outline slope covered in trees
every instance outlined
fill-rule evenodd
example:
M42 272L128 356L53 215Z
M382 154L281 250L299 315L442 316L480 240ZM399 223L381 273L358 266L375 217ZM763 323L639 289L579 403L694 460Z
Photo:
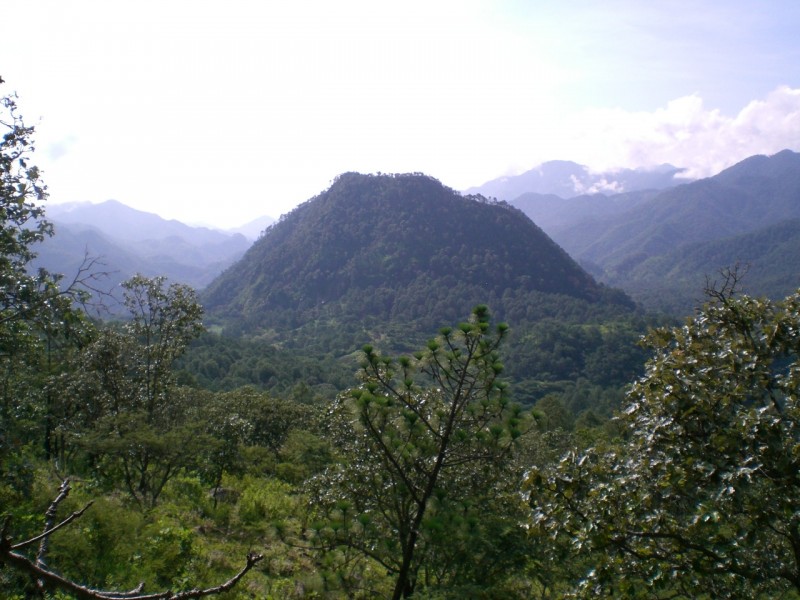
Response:
M289 310L291 322L301 322L327 313L325 304L336 303L342 312L356 318L368 317L440 320L441 311L430 304L430 292L442 283L450 291L447 311L460 311L471 303L459 297L458 288L464 288L472 298L475 293L501 295L507 289L558 293L586 300L597 300L601 294L600 286L520 212L508 206L473 197L463 197L425 175L366 175L348 173L341 175L329 189L286 216L260 239L243 259L210 285L204 296L207 309L230 316L242 314L244 319L259 327L272 327L273 315Z
M575 256L603 264L608 272L624 272L648 257L663 253L683 244L708 241L740 234L774 224L784 219L800 217L800 204L797 199L800 188L800 154L785 151L771 157L756 156L741 162L713 177L683 185L660 193L645 204L637 206L623 217L610 218L604 222L587 223L569 236L570 242L566 243L567 234L560 238Z
M778 298L792 292L798 282L783 272L792 261L780 258L782 253L793 255L799 251L797 244L789 239L785 230L785 222L800 218L800 154L785 150L773 156L753 156L712 177L660 191L647 191L607 196L597 195L562 199L531 194L522 195L512 201L600 280L610 285L620 287L650 308L665 309L682 314L694 306L706 275L715 275L719 269L739 263L750 263L751 269L744 283L750 292ZM770 239L774 232L780 235L781 254L760 246L754 238L760 236Z
M345 173L329 189L297 208L268 230L239 261L212 283L202 296L213 324L224 326L226 333L273 341L285 348L301 349L307 355L349 355L368 342L388 351L403 351L421 342L442 323L454 322L478 304L487 304L498 318L510 322L515 331L509 344L518 351L508 370L517 380L528 379L552 382L577 377L621 383L641 366L641 355L628 349L643 329L627 296L597 283L518 209L478 197L464 197L424 174L368 175ZM620 359L621 371L603 368L603 356ZM550 346L537 345L533 340L548 337ZM532 383L528 389L544 389Z
M256 338L245 352L231 338L204 340L203 381L176 365L203 330L203 310L193 289L158 278L134 277L123 285L126 322L92 322L74 301L86 299L79 280L62 290L58 276L29 268L39 243L52 232L38 205L47 195L37 170L28 164L31 132L16 115L13 97L0 105L0 238L2 242L0 309L0 594L5 598L155 599L185 600L219 594L226 598L522 598L795 599L800 597L800 464L797 441L800 437L800 291L778 302L737 295L738 273L728 273L721 286L706 289L710 301L681 326L655 329L646 338L652 355L642 376L631 384L624 409L612 422L585 413L575 420L567 409L586 399L596 403L608 387L586 385L570 373L571 393L544 396L532 412L519 405L521 387L507 384L506 357L537 363L536 353L549 350L550 367L618 374L625 361L608 349L627 349L625 304L525 288L503 292L505 310L523 325L517 329L492 319L487 306L476 306L467 319L442 328L428 342L394 358L367 344L357 353L360 371L334 383L335 402L286 387L285 370L305 371L315 358L291 365ZM256 374L283 398L240 384ZM211 356L229 361L214 375Z
M800 219L788 219L775 224L750 232L726 238L681 246L670 252L649 258L630 271L625 284L628 291L647 306L657 306L676 314L688 314L699 301L700 291L708 280L718 279L720 267L740 264L743 273L742 290L755 296L764 295L776 299L785 295L788 291L800 288L800 271L796 268L800 261Z

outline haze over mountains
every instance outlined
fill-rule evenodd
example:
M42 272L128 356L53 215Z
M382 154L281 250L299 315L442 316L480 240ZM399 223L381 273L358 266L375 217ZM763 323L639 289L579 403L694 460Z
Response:
M646 306L682 314L690 311L701 299L706 277L717 275L720 269L740 264L748 271L743 283L745 291L758 295L781 297L800 287L800 270L792 257L800 253L800 241L793 221L800 218L800 154L785 150L773 156L753 156L710 178L687 183L660 191L644 190L611 196L597 195L561 198L531 193L522 195L510 201L538 224L572 256L603 282L623 289Z
M465 193L478 194L503 200L510 201L526 193L545 194L566 198L587 194L615 194L639 190L657 190L671 187L687 182L680 177L684 170L667 164L651 169L624 169L606 172L591 172L588 167L570 161L548 161L519 175L502 177L487 182L481 185L467 189Z
M680 177L682 169L668 165L654 170L595 174L578 164L560 160L546 163L519 176L499 178L467 191L505 200L520 210L599 281L622 289L647 307L685 314L701 300L706 277L738 263L749 267L743 286L751 293L782 296L800 286L796 257L800 255L800 154L787 150L770 157L754 156L710 178L688 183ZM172 280L203 288L244 255L265 222L251 224L248 241L243 235L187 225L131 209L114 200L102 204L50 205L47 214L56 226L57 235L41 246L39 263L57 272L72 274L87 253L102 257L117 283L138 271L148 275L165 274ZM322 241L314 236L332 220L345 232L365 225L348 224L340 207L314 225L304 224L308 237L291 243L305 252ZM409 237L390 238L412 227L398 225L386 231L392 257L417 256L422 240ZM308 286L309 266L310 257L290 256L280 271ZM372 264L376 278L396 276L394 262ZM402 217L395 207L385 207L387 223ZM291 214L292 223L308 210L309 201ZM363 223L366 216L348 209L347 218ZM506 249L503 260L513 260L517 250ZM268 230L273 245L277 244L276 226ZM455 208L449 218L455 224L461 214ZM509 239L510 223L507 231L492 234ZM352 242L368 243L361 233ZM348 278L326 274L340 283ZM351 180L356 174L344 174L340 179ZM417 194L409 187L405 193Z
M38 249L39 257L37 262L52 271L69 275L75 273L87 255L99 258L110 275L105 285L109 289L137 272L149 276L163 275L174 281L201 288L209 284L222 270L240 257L272 219L265 217L228 233L206 227L193 227L175 220L165 220L155 214L135 210L117 201L110 200L99 204L84 203L56 204L47 206L47 218L54 223L57 235L46 240Z

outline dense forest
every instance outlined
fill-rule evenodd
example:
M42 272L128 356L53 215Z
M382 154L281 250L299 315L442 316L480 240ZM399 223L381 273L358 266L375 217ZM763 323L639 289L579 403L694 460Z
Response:
M716 274L721 266L739 264L749 268L742 291L776 298L785 296L800 287L800 274L794 266L800 250L797 233L797 221L800 216L798 193L800 186L800 154L787 149L770 156L752 156L710 177L677 185L661 190L644 188L611 195L595 194L567 197L530 193L505 198L522 210L573 257L603 283L624 289L638 302L652 310L664 310L678 314L687 314L703 300L700 293L708 276Z
M5 95L0 118L0 367L0 589L6 598L537 598L800 598L800 404L800 292L773 301L740 294L742 272L730 269L704 289L705 301L683 322L643 313L622 293L598 284L515 208L478 197L461 197L426 176L341 176L328 190L275 224L246 255L200 295L193 288L158 277L134 276L120 287L124 318L99 320L84 308L103 304L92 260L67 277L31 267L39 244L55 232L45 216L47 189L32 162L32 129L21 120L14 95ZM435 229L440 214L446 214L446 236ZM421 199L403 210L405 197Z
M477 196L462 196L432 178L421 174L369 175L346 173L337 178L329 188L273 224L237 263L220 275L201 295L209 325L224 336L247 340L248 344L274 345L303 357L326 356L329 371L338 364L351 374L358 364L353 353L367 343L392 353L413 352L444 324L458 322L477 304L489 304L496 319L514 325L507 343L507 374L515 384L517 401L530 406L547 393L580 386L622 387L641 371L645 355L635 345L651 319L643 314L623 292L600 285L518 209ZM212 342L200 340L184 365L200 381L211 383L208 373L224 373ZM274 386L286 374L275 374ZM241 356L238 366L249 361Z

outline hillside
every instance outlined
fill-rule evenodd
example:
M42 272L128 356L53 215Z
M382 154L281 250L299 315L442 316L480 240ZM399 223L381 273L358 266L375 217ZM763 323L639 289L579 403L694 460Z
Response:
M678 245L708 241L737 235L775 224L782 220L800 217L800 154L785 151L772 157L752 157L712 177L663 191L645 203L637 205L623 215L613 215L591 222L586 222L559 236L560 241L575 256L593 261L612 271L631 269L646 258L673 250Z
M490 202L481 197L464 197L425 175L366 175L347 173L338 177L329 189L295 209L270 228L238 261L207 287L202 297L210 319L231 334L244 334L320 354L349 354L369 341L390 349L405 349L432 335L442 326L463 320L477 303L487 303L497 318L511 322L518 345L533 336L534 325L552 319L564 328L575 325L574 340L577 347L590 329L575 324L625 318L632 313L632 303L621 293L601 286L521 212L505 203ZM538 363L533 342L524 354L529 362L525 369L546 372L546 378L559 379L570 369L580 373L588 353L609 351L603 348L603 334L598 332L593 343L560 360L562 367L544 367ZM559 345L562 355L569 342Z
M748 234L768 236L761 243L773 243L769 229L800 217L800 154L787 150L772 156L753 156L712 177L660 191L644 191L610 196L592 195L564 199L528 193L511 202L534 220L575 259L603 282L623 289L648 307L686 312L700 299L704 278L736 263L752 263L747 278L752 293L783 296L793 291L793 279L783 273L790 268L787 257L798 253L792 241L780 236L783 252L773 250L743 251L742 242L749 248L754 247ZM761 259L769 254L772 260Z
M208 310L231 316L242 314L246 320L272 326L265 314L270 311L293 311L293 321L303 321L321 314L328 303L340 303L346 298L355 300L369 290L371 295L346 308L357 318L372 316L385 319L401 313L415 321L444 311L466 314L458 291L500 296L508 289L557 293L591 301L599 298L602 288L523 214L509 206L457 194L431 178L419 175L379 176L348 173L339 177L330 189L297 208L269 230L240 260L209 286L204 297ZM450 307L439 309L431 303L430 292L442 289Z
M800 219L789 219L755 231L722 239L685 245L665 254L648 258L628 274L626 287L631 294L648 306L654 306L678 314L688 314L703 300L702 292L708 281L720 280L720 268L739 265L743 277L740 290L751 295L779 298L800 287L800 228Z
M187 284L197 288L203 288L228 266L242 255L251 243L242 235L222 232L203 227L192 227L174 220L165 220L157 215L136 210L114 200L98 204L82 203L48 206L47 217L55 225L56 235L45 240L37 249L39 256L35 264L56 273L62 273L68 278L74 275L86 256L98 258L109 275L101 287L111 289L136 273L152 276L163 275L172 281Z

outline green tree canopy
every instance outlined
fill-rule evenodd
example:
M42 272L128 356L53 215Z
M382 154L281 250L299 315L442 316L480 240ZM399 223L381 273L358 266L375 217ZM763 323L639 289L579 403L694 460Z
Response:
M61 401L73 407L63 412L71 417L60 426L94 456L94 466L107 479L121 479L132 496L141 504L154 504L166 483L194 459L201 441L193 424L197 417L192 392L177 386L172 366L192 340L202 332L202 309L192 288L179 284L165 285L165 279L136 276L124 284L124 300L131 317L120 328L106 327L80 354L76 371L62 377Z
M800 291L779 302L733 295L731 281L720 290L710 290L712 300L682 327L654 330L646 340L654 352L643 378L632 386L625 410L619 417L627 437L623 443L568 455L556 469L534 469L529 480L534 523L541 532L592 558L577 587L578 596L593 597L603 591L634 597L647 590L651 597L773 598L787 590L800 591L800 329Z
M31 262L36 256L36 245L53 234L53 225L44 218L44 204L48 197L47 186L42 182L40 170L29 161L35 148L33 140L34 128L26 124L18 111L16 94L0 96L0 359L6 360L21 354L22 350L37 343L43 330L52 336L56 331L66 331L80 315L70 310L74 301L87 301L92 280L97 276L90 273L92 261L85 263L68 286L60 286L62 276L52 274L41 268L31 272Z
M81 311L73 310L74 302L88 300L88 289L80 287L94 278L82 267L69 285L62 286L61 276L51 274L42 269L31 269L31 262L36 256L36 245L53 233L52 225L44 218L44 205L48 195L39 170L31 161L34 127L26 125L19 113L15 94L0 96L0 373L0 476L6 473L6 457L19 454L24 443L37 437L48 455L52 426L52 399L42 392L44 378L56 368L55 350L83 344L92 328Z
M388 358L365 346L360 386L340 396L331 413L334 437L342 457L338 468L331 468L318 484L318 502L329 518L317 540L330 547L349 549L373 560L394 576L393 598L409 597L419 584L455 586L480 582L490 586L504 571L498 563L517 555L509 549L524 535L521 527L501 525L493 518L499 505L513 513L520 500L510 489L515 485L511 458L516 440L530 428L528 417L508 399L506 384L498 378L502 370L498 349L508 330L503 323L492 334L488 309L481 305L474 310L471 319L454 329L443 329L439 338L430 341L426 349L410 357Z

